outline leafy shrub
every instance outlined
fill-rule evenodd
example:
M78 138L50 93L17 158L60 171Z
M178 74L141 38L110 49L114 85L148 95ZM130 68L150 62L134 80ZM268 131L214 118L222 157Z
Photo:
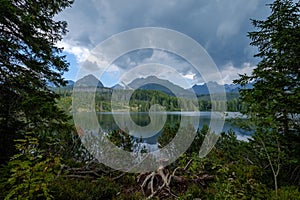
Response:
M14 155L8 165L10 169L10 176L7 181L7 185L10 188L7 195L6 194L5 200L12 199L53 199L49 188L49 184L54 180L56 172L60 162L60 157L56 157L49 153L38 149L39 143L38 139L30 132L25 135L24 139L18 139L16 146L20 153Z
M282 187L278 189L278 199L283 200L299 200L300 198L300 192L298 187L292 186L284 186L286 187ZM276 193L275 191L276 190L272 191L269 198L272 199L276 199Z
M106 177L102 177L95 181L91 181L89 178L83 179L65 178L61 177L55 181L51 187L53 194L54 198L58 200L66 200L64 199L73 200L89 200L112 199L116 196L120 189L118 185L112 180Z

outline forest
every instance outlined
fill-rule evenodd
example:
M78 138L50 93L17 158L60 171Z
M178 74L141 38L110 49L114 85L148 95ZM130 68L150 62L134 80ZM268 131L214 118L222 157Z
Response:
M199 95L197 98L199 102L195 102L188 98L179 98L164 93L160 91L154 90L147 90L139 89L134 91L130 99L128 107L131 112L148 112L152 105L158 104L164 107L165 111L180 111L184 104L185 111L211 111L212 107L212 103L209 95ZM112 112L111 103L111 98L113 90L108 88L103 89L99 88L96 92L95 97L95 112ZM67 112L71 112L72 108L72 89L68 88L52 88L56 93L60 95L60 97L58 100L58 104L61 108ZM232 112L240 112L245 109L246 104L240 101L238 93L227 93L226 110ZM215 107L215 111L221 111L221 106L224 101L214 101ZM90 94L87 92L83 92L83 98ZM218 99L218 94L214 94L216 99ZM125 89L123 92L128 93Z
M238 97L229 98L227 105L228 111L239 111L247 116L247 123L240 124L253 131L252 137L245 141L239 140L233 131L223 132L209 154L204 157L199 157L199 150L210 130L207 124L197 131L189 125L181 129L187 136L195 132L194 140L187 150L176 160L169 165L159 167L155 170L138 173L129 173L110 168L97 160L94 156L83 144L81 138L86 132L75 126L70 114L72 101L71 91L53 91L48 85L49 81L59 88L67 84L62 75L69 67L66 58L62 53L63 49L54 45L67 34L67 21L56 21L55 15L72 6L73 1L67 0L40 1L34 0L0 0L0 51L0 183L0 199L26 199L30 200L41 199L81 200L100 199L300 199L300 63L300 2L289 0L276 0L267 5L271 13L266 19L249 21L255 29L247 34L251 42L250 44L259 50L254 56L260 60L251 75L241 74L235 83L243 85L253 82L253 88L240 90ZM178 110L178 99L157 91L146 91L136 90L130 102L130 110L135 111L148 111L151 104L160 104L170 111ZM105 136L115 145L128 152L133 152L135 143L131 135L121 130L113 130ZM161 149L170 143L179 129L178 124L165 124L158 140ZM97 111L110 111L110 92L96 96L95 101ZM212 102L200 96L197 103L201 111L210 110ZM147 153L145 149L140 149L140 153Z

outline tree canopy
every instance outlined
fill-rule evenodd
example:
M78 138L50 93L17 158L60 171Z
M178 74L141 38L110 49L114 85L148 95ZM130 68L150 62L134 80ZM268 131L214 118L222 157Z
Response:
M250 82L254 82L254 89L249 89L241 90L242 100L248 104L247 110L244 112L253 117L258 118L257 122L266 127L275 128L272 124L277 123L276 126L280 132L287 134L297 129L299 134L299 120L300 100L300 15L299 10L300 6L299 2L295 3L291 0L275 0L270 6L272 14L265 20L252 20L252 23L256 30L247 34L252 41L251 45L258 47L258 53L254 56L261 59L251 76L243 75L236 82L244 85Z
M11 145L13 140L18 137L17 134L35 129L37 131L51 126L50 122L65 120L65 117L55 104L55 98L58 96L46 86L50 82L58 86L64 84L62 73L68 70L68 64L65 59L61 54L62 50L54 45L60 40L67 31L66 26L68 25L63 21L56 21L52 18L64 9L72 4L72 1L64 0L0 0L0 11L1 15L0 22L0 67L0 134L1 140L4 145L1 145L1 161L5 161L13 152L14 145Z
M242 101L247 105L244 111L250 118L254 124L253 128L255 132L251 143L260 163L266 162L273 177L276 195L278 195L279 180L289 182L289 181L300 182L298 176L300 163L299 161L300 147L300 119L299 115L300 107L300 2L295 3L293 0L276 0L270 5L271 11L271 15L265 20L252 20L252 23L256 30L247 34L252 41L251 45L258 47L258 53L254 56L261 58L261 60L250 76L244 74L235 82L244 85L250 82L254 82L252 89L244 89L240 91Z

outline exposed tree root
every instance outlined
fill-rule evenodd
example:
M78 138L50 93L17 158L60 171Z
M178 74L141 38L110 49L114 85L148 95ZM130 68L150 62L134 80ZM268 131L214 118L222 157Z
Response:
M182 175L184 171L186 171L188 167L191 163L193 159L191 159L184 168L182 168L178 167L171 172L168 169L161 166L155 171L140 174L138 177L137 181L140 185L142 191L145 196L149 199L156 196L160 198L168 197L172 196L176 198L177 196L171 190L171 183L172 181L178 185L185 185L187 181L185 177L184 176L176 175L176 173L180 170ZM214 177L205 173L201 173L195 177L191 180L190 179L188 180L203 185L205 185L205 181L213 178Z
M151 198L157 194L163 192L163 193L167 192L169 194L173 193L170 190L170 183L173 176L173 174L171 175L168 170L163 167L159 167L157 170L149 173L144 173L139 175L138 180L139 183L142 179L143 180L141 183L141 187L143 194L149 198Z

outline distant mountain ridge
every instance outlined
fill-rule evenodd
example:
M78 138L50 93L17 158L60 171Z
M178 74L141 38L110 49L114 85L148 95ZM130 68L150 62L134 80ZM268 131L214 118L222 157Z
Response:
M67 80L67 82L66 86L73 86L75 82L71 80Z
M191 88L189 89L185 89L179 86L174 84L167 80L160 79L155 76L149 76L145 78L138 78L134 80L126 86L123 86L119 84L118 84L112 88L115 89L124 89L124 88L129 86L131 88L136 89L153 90L157 90L165 93L169 95L176 95L171 92L171 91L175 91L178 95L179 94L183 96L192 94L190 93L194 93L197 95L209 95L210 93L215 94L223 92L225 89L225 93L239 93L239 88L244 88L248 89L253 87L253 84L248 84L244 87L238 84L229 84L221 85L216 82L210 82L200 85L195 85ZM212 90L210 91L208 90L208 86Z
M119 90L130 89L153 90L157 90L169 95L176 96L174 95L180 96L187 97L193 94L194 92L197 96L202 95L209 95L211 92L216 94L221 92L225 90L226 93L239 93L239 88L242 88L239 84L226 84L223 86L215 82L210 82L200 85L195 84L189 89L185 89L167 80L157 78L156 76L149 76L145 78L137 78L128 84L122 83L117 84L109 89ZM76 83L76 86L83 87L94 87L95 85L99 88L105 88L102 82L93 75L90 74L80 79L75 82L71 80L67 80L67 85L64 87L73 87ZM244 88L248 89L253 87L253 84L249 83ZM210 87L212 91L209 92L208 87Z
M248 89L252 88L253 86L253 84L248 84L244 87L238 84L225 84L224 86L217 84L219 83L213 82L209 82L202 85L194 85L191 89L196 93L194 94L201 95L207 95L211 93L220 93L225 90L226 93L239 93L239 89L243 88ZM209 92L208 88L209 86L212 91Z

